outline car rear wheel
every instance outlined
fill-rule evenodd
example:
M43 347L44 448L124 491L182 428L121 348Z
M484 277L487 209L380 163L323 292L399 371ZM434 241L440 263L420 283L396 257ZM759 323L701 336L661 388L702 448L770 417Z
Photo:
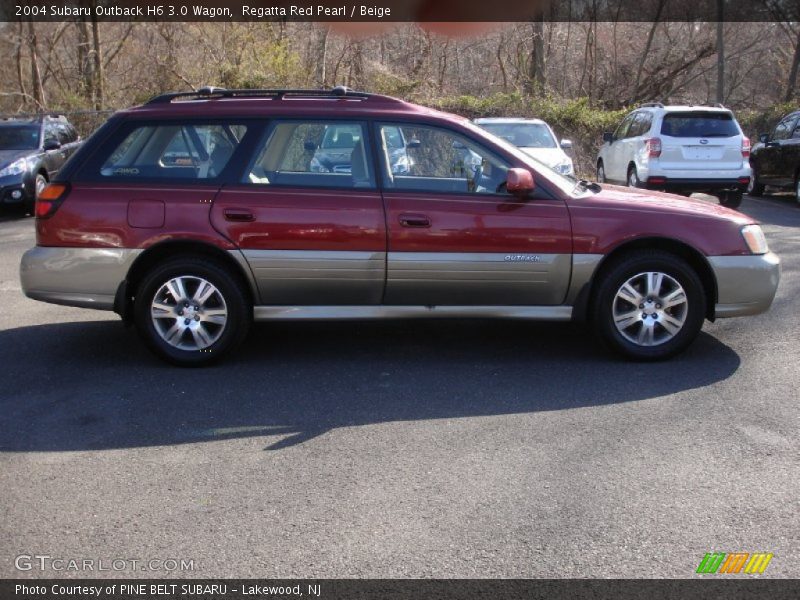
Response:
M701 281L694 270L681 258L662 251L642 251L618 260L603 271L594 299L593 312L593 324L601 339L613 349L629 358L637 360L661 360L678 354L689 346L701 330L706 310L706 300Z
M214 362L235 348L246 336L252 317L252 310L240 283L223 266L216 263L194 258L175 258L148 273L138 287L135 299L134 310L136 326L149 348L162 358L178 366L200 366Z
M638 176L635 166L631 166L628 171L627 177L627 181L628 187L637 188L641 187L641 183Z
M598 183L606 183L606 178L605 174L604 165L602 161L598 161L596 175Z
M757 171L753 168L751 175L750 181L747 188L747 194L751 196L762 196L765 190L765 185L758 182L758 178Z
M719 199L720 205L730 208L737 208L742 204L743 194L740 192L730 192L722 192L716 195Z

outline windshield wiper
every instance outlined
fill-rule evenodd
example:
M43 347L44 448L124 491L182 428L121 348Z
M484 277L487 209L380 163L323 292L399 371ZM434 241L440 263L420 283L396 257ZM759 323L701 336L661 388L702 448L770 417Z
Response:
M602 187L598 183L594 182L590 182L586 180L581 179L576 182L575 186L572 191L574 193L579 187L583 190L589 190L595 193L598 193L602 191Z

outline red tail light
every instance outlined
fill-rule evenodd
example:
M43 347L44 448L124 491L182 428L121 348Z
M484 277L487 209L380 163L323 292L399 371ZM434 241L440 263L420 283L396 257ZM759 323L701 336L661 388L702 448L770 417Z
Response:
M751 146L750 138L743 136L742 141L742 158L748 158L748 160L750 156Z
M649 157L654 158L661 156L662 149L661 140L658 138L651 138L646 141L646 147Z
M57 211L58 207L62 204L68 193L69 189L69 185L64 183L52 183L47 186L39 195L36 200L35 207L35 216L39 219L45 219L50 217Z

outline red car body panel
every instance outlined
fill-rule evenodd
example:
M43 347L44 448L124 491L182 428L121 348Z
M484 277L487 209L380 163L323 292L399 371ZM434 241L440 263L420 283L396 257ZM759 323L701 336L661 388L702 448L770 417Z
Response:
M217 190L216 186L186 186L142 184L103 184L76 183L54 215L46 219L36 219L37 245L94 248L146 248L165 240L186 239L207 243L222 249L235 249L234 245L213 229L208 215ZM163 215L157 214L158 219L153 220L154 205L164 204ZM135 226L128 222L132 215ZM141 219L150 219L148 224Z
M233 186L223 188L216 198L211 213L211 222L217 231L243 250L316 250L385 252L386 247L386 231L383 206L380 193L376 191L308 189L286 189L251 186ZM238 218L237 211L253 216L251 221L230 220L231 216Z

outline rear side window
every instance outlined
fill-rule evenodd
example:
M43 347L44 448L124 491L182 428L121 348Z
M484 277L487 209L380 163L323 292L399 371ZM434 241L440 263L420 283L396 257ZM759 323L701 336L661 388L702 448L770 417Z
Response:
M636 116L628 132L627 137L635 137L645 135L649 130L652 123L652 114L647 112L641 112L636 114Z
M695 138L729 137L738 136L740 132L731 113L717 112L677 112L669 113L664 116L661 128L661 135L674 137Z
M259 185L273 185L299 187L375 188L375 179L366 142L366 127L363 123L311 121L283 121L275 124L258 150L256 159L247 176L247 182Z
M208 179L218 177L227 165L246 132L247 126L240 124L208 124L189 123L175 124L144 125L134 129L116 146L100 169L100 173L103 178L149 179L153 178Z

